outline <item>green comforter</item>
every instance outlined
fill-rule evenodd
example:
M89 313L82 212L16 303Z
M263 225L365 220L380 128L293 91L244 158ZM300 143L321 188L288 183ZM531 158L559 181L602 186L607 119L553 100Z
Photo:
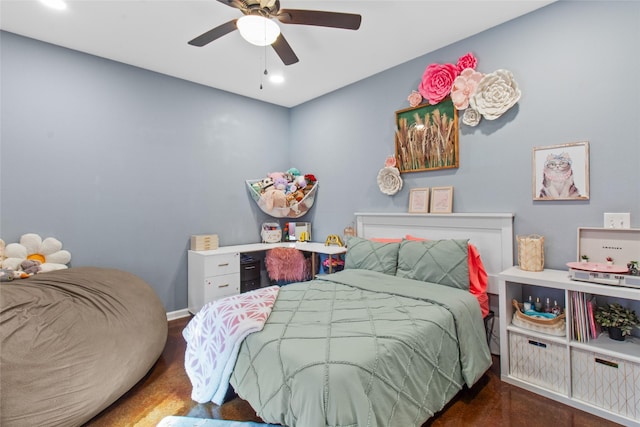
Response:
M263 330L248 336L241 347L230 382L240 396L249 402L263 420L288 426L311 427L419 426L447 403L466 384L471 387L492 364L487 344L479 305L476 299L466 291L365 270L354 269L324 276L313 281L293 284L282 287L272 312Z

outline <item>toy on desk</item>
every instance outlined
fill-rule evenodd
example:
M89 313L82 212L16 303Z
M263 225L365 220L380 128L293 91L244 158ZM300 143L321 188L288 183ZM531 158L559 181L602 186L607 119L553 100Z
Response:
M310 240L310 236L308 232L304 231L306 232L301 232L298 240L300 241L298 242L306 242Z
M325 246L336 245L342 247L344 246L342 241L338 235L333 234L328 236L325 242Z

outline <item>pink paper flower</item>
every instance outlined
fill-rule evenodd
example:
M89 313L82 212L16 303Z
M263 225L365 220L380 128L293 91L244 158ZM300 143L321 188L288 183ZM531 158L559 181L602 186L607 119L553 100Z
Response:
M451 91L454 79L458 76L458 71L455 65L447 63L449 64L431 64L425 69L419 89L420 94L429 101L429 104L434 105L442 101Z
M456 66L458 71L458 73L460 73L467 68L475 69L477 65L477 60L473 54L469 52L459 58Z
M396 167L396 157L394 156L388 156L386 159L385 163L385 167Z
M411 107L415 107L421 104L423 99L422 95L418 92L414 90L408 97L407 99Z
M475 71L471 68L467 68L454 80L451 92L451 98L455 107L459 110L465 110L469 105L469 97L474 94L479 82L484 77L482 73Z

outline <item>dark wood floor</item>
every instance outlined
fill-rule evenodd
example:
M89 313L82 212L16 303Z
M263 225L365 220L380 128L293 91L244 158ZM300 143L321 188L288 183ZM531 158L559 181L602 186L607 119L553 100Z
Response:
M245 420L260 421L249 405L238 397L220 406L212 404L198 404L190 399L191 385L184 369L184 354L186 345L181 333L190 318L184 318L169 322L169 336L164 352L146 377L120 399L84 426L88 427L117 426L153 427L166 415L177 415L234 420ZM422 427L457 426L554 426L606 427L619 425L609 421L569 407L502 382L499 373L499 358L494 355L493 366L473 388L461 391L445 409L425 423Z

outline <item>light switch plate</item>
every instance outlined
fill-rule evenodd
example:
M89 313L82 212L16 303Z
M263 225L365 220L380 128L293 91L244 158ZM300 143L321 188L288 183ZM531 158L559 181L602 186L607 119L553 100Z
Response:
M616 229L625 228L627 229L630 228L630 213L604 213L604 228L612 228Z

